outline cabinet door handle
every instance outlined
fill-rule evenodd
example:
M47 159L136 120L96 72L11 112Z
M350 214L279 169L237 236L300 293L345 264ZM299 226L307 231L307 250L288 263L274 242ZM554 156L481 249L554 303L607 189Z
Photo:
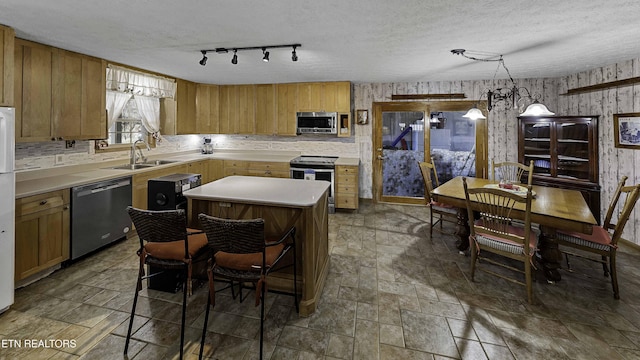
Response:
M67 205L68 206L64 206L63 209L64 210L69 210L70 207Z
M47 204L48 201L45 199L46 200L42 200L40 203L40 205L44 205Z

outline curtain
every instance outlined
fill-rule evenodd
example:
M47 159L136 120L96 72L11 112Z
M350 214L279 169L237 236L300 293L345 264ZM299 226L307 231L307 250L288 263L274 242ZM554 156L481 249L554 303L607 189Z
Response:
M106 95L106 105L108 120L108 128L111 128L114 122L118 119L122 112L126 104L132 95L128 93L107 90Z
M176 84L174 80L140 72L112 65L106 68L106 86L107 90L123 92L129 92L135 95L139 95L162 98L174 98L176 88Z
M160 140L160 128L159 124L160 120L160 107L159 98L155 97L148 97L144 96L134 95L134 99L137 105L138 111L142 118L142 123L145 128L152 136L158 140Z

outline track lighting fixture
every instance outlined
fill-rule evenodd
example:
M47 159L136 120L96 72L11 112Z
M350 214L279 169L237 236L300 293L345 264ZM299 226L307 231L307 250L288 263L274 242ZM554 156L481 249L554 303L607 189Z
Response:
M206 55L207 51L203 51L205 50L201 51L201 52L203 56L203 57L199 62L200 65L205 66L207 62L208 59Z
M233 56L231 62L232 64L236 65L238 60L237 56L237 52L243 50L262 50L263 56L262 60L265 62L269 62L270 53L267 49L282 48L293 48L291 59L294 63L298 61L298 56L296 51L297 47L301 47L301 44L288 44L284 45L273 45L265 46L245 47L241 47L231 48L233 51ZM230 49L226 48L216 48L214 49L210 49L200 50L203 56L203 57L199 62L200 65L205 66L207 62L207 58L206 54L209 52L214 52L220 54L228 53Z
M487 58L480 58L468 55L469 52L464 49L454 49L450 52L455 55L459 55L471 60L486 62L498 62L498 64L492 80L492 86L495 81L498 70L502 67L508 76L511 86L506 88L485 89L480 96L480 98L486 95L487 99L487 110L491 111L495 104L500 101L504 101L506 108L515 108L527 101L533 101L521 115L525 116L533 114L546 116L555 114L550 111L542 104L538 102L539 95L535 94L532 96L530 91L525 87L520 87L516 86L515 82L505 64L503 59L503 55L499 55L483 53L477 53L484 56L493 55ZM464 117L474 119L484 119L485 117L475 105Z

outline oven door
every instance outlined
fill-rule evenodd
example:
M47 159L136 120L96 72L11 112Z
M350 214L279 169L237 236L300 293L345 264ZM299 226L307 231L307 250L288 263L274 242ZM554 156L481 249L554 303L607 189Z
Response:
M291 179L296 179L317 180L326 181L330 182L329 195L329 202L334 204L334 198L333 196L334 192L335 174L334 169L324 169L290 168Z

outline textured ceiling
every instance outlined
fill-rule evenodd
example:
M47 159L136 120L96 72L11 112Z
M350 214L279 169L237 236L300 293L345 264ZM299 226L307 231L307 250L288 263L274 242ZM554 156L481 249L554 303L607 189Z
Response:
M197 82L221 84L270 83L347 80L358 82L390 82L491 79L496 71L496 63L475 62L450 53L450 49L461 48L492 54L503 54L505 63L514 78L557 77L640 57L640 2L636 0L544 0L534 1L404 0L400 1L290 0L260 1L236 0L136 0L55 0L1 0L0 5L0 23L14 28L18 37ZM291 49L272 49L270 63L262 63L260 50L238 52L238 65L231 65L232 54L209 54L207 66L198 65L201 49L226 48L284 44L301 43L298 62L291 62ZM501 69L496 75L505 79L506 73Z

